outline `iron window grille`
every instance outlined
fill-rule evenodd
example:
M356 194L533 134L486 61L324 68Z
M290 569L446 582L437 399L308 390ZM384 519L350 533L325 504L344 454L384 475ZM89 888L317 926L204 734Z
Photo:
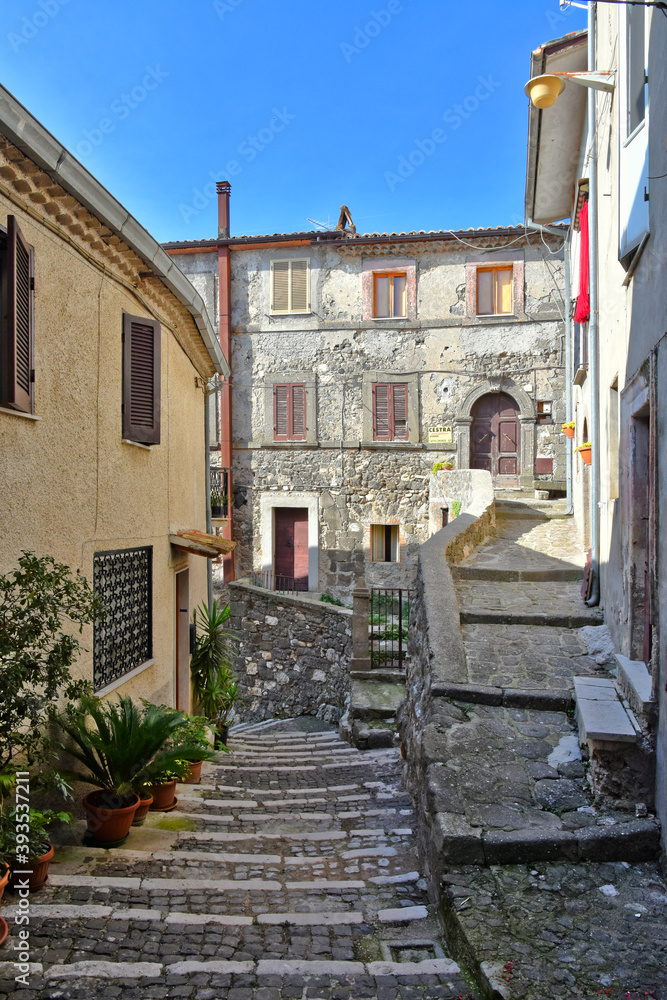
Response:
M93 565L93 589L102 599L104 614L95 621L93 645L93 673L95 690L100 690L152 658L152 546L95 553Z

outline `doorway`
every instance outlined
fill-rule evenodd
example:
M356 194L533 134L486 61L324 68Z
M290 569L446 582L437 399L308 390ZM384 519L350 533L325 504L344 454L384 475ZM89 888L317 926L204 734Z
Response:
M274 512L274 565L275 589L304 591L308 590L309 551L308 546L308 508L275 507Z
M190 642L189 638L190 610L189 568L176 574L176 709L190 713Z
M472 410L471 456L470 467L474 469L484 469L490 472L494 480L507 485L518 485L518 478L521 472L519 406L512 397L505 393L498 392L485 395L477 401Z

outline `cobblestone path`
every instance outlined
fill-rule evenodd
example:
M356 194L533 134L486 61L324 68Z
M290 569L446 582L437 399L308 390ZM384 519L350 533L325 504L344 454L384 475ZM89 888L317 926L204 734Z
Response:
M439 820L442 902L450 939L496 1000L667 1000L667 885L656 861L657 827L653 818L637 819L633 812L601 808L591 795L571 713L572 676L605 673L588 654L577 628L602 623L600 612L585 607L579 592L582 563L571 518L552 516L558 505L497 502L498 532L455 571L468 673L467 684L450 685L450 697L437 706L435 746L427 747L438 766L429 770L429 793Z
M415 851L412 804L400 785L401 768L396 750L356 751L331 731L309 731L304 721L242 727L230 742L232 753L205 767L204 785L179 787L177 811L150 815L148 825L133 831L125 849L105 850L71 846L60 853L47 887L31 899L29 988L15 986L10 950L16 936L11 895L2 910L13 930L0 955L0 997L15 1000L52 1000L185 997L200 1000L363 1000L447 1000L472 995L456 964L444 954L439 921L429 904Z

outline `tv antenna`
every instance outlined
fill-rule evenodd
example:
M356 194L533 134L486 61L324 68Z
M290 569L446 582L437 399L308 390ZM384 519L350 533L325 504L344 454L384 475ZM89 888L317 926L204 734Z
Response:
M324 231L329 231L331 228L331 219L329 214L328 219L328 223L326 224L310 218L307 218L307 222L308 221Z

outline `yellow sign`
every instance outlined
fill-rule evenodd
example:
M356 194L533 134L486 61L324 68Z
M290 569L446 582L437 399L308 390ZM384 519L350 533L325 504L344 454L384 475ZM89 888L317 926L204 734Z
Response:
M453 436L452 427L447 425L435 426L430 428L428 433L429 443L453 443Z

